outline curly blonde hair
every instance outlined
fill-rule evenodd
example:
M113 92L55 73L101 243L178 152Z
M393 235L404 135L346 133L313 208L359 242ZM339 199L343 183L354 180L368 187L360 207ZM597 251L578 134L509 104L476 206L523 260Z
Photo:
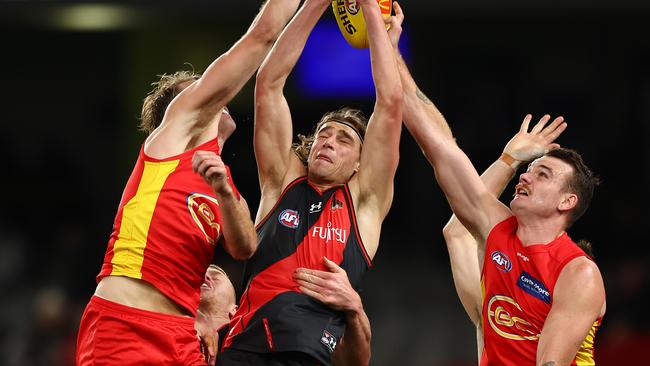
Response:
M345 123L354 129L359 135L363 139L365 136L368 120L361 110L346 107L333 111L327 112L316 125L313 132L309 137L301 134L298 135L299 142L293 143L292 148L294 152L306 167L308 164L308 157L316 134L324 123L331 121L337 121Z
M152 83L153 89L145 98L143 104L139 129L149 134L161 124L166 110L171 101L183 90L177 87L188 81L198 80L201 75L192 71L178 71L172 74L166 74L160 75L160 80Z

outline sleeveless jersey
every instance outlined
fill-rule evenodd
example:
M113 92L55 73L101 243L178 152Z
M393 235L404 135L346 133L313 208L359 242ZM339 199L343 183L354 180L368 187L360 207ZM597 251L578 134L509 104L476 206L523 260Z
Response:
M291 276L298 267L327 271L323 264L323 255L346 270L351 284L356 288L363 275L372 265L359 236L352 199L347 185L335 187L323 192L312 186L304 176L293 182L285 189L276 205L257 227L259 247L247 264L244 276L247 285L240 301L239 309L230 323L230 332L223 347L258 353L289 351L303 352L310 355L324 365L331 365L330 356L342 336L345 325L345 317L343 313L334 310L300 292L298 284Z
M214 139L176 156L164 159L154 159L145 154L143 144L133 171L124 190L114 223L101 271L97 277L97 283L105 276L124 276L146 281L195 316L199 301L199 291L205 272L213 257L215 243L219 240L221 232L218 197L202 177L192 171L192 156L197 149L219 152L218 140ZM239 194L234 186L228 168L228 178L237 197Z
M539 336L552 305L554 286L563 267L572 260L581 256L589 258L571 239L566 232L548 244L535 245L524 247L516 235L518 224L516 217L512 216L498 224L491 230L487 240L481 282L483 294L483 303L482 314L484 337L484 348L480 365L518 366L535 365ZM602 319L598 319L593 325L580 347L572 365L595 365L593 353L595 332Z

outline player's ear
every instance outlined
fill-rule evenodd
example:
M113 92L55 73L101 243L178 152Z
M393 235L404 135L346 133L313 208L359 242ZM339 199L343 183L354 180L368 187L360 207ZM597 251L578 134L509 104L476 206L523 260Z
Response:
M563 196L563 197L558 207L558 210L563 211L568 211L572 209L576 206L578 202L578 198L576 194L572 193L568 193Z

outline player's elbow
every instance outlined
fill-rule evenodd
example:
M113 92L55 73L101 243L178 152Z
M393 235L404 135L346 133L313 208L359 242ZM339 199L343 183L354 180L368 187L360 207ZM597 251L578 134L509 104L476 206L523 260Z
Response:
M387 109L395 112L400 114L400 117L404 98L403 91L400 83L396 83L390 87L384 90L377 88L377 104Z
M279 35L279 30L272 26L269 22L261 21L256 21L251 27L248 33L248 37L260 46L265 47L270 47L274 44L277 39Z
M259 100L268 96L282 89L279 79L274 75L270 72L265 63L261 67L256 76L255 91L255 98Z
M467 230L462 225L458 219L454 217L454 218L443 227L442 232L444 238L448 246L452 242L460 239L468 234Z
M257 240L256 236L255 236L240 240L236 245L228 246L228 253L236 260L247 260L251 258L255 252L257 248Z
M230 253L233 258L233 259L242 261L247 260L251 258L255 252L255 248L252 248L248 247L246 248L241 248L234 250L230 251Z

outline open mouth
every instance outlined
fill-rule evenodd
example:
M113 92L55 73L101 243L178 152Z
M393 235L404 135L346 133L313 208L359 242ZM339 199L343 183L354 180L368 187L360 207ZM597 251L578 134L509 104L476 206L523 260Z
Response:
M525 188L522 186L517 186L515 189L515 195L518 196L529 196L529 191Z
M322 160L326 161L330 163L332 163L332 160L328 157L324 155L318 154L316 158L318 160Z
M213 287L212 283L206 279L202 284L200 287L202 289L212 289Z

